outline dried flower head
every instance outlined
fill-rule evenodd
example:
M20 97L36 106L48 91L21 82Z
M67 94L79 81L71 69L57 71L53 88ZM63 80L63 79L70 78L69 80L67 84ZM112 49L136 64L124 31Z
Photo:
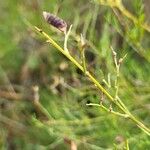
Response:
M65 33L67 30L67 23L65 21L58 17L52 14L45 11L44 10L43 15L45 20L51 25L55 27L61 31Z

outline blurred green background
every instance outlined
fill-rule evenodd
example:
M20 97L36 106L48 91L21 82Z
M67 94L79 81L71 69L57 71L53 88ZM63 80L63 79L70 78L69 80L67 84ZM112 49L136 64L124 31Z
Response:
M114 83L116 76L116 72L110 47L111 45L117 53L118 58L123 57L126 53L127 55L120 69L119 87L119 95L130 111L146 125L150 126L150 33L139 26L145 22L150 23L149 15L150 5L149 0L141 1L143 0L124 0L123 3L128 10L137 17L139 24L134 24L130 19L125 16L116 8L112 8L108 5L100 5L99 1L89 0L1 0L0 5L0 101L0 149L19 150L62 150L68 149L75 150L76 146L80 150L126 149L126 141L127 139L131 150L148 150L150 147L150 138L135 125L132 121L116 116L97 107L93 107L85 106L88 102L99 103L102 95L95 87L78 69L53 47L46 43L44 38L36 33L32 27L35 25L41 28L63 47L64 35L46 23L42 15L42 11L47 11L57 15L65 20L69 26L73 24L72 33L68 42L68 47L72 55L79 61L79 52L76 37L82 33L87 40L87 46L85 52L88 69L94 74L99 82L113 95L115 90ZM108 88L103 81L104 78L107 81L108 76L110 76L112 86ZM108 100L104 95L104 102L107 107L111 105L114 110L118 110ZM35 101L38 96L41 105L37 105ZM48 112L48 117L44 115Z

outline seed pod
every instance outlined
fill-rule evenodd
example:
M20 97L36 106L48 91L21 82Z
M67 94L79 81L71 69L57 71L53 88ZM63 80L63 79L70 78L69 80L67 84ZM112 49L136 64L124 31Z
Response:
M60 30L61 31L65 33L67 29L67 23L65 21L58 17L50 13L44 11L43 14L44 18L47 22L48 23L53 26Z

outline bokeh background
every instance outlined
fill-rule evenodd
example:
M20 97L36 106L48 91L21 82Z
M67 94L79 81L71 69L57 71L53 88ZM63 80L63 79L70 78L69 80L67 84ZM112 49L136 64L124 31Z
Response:
M77 37L82 33L87 41L87 46L85 52L86 60L88 69L92 72L100 83L113 95L115 94L114 82L116 77L116 72L110 47L116 51L118 59L126 54L127 56L121 65L119 83L119 95L130 111L146 125L150 126L150 33L141 26L144 22L150 24L150 0L124 0L123 4L127 10L133 14L138 19L139 23L135 24L117 9L104 4L102 6L99 1L89 0L1 0L0 3L0 97L0 149L19 150L64 150L69 149L74 150L78 149L85 150L125 149L127 139L131 150L148 150L150 147L150 138L143 132L130 120L116 116L97 107L90 107L85 104L90 103L99 103L101 99L102 95L90 81L70 62L54 48L45 41L45 39L36 32L33 27L35 25L41 28L63 47L64 35L57 30L46 23L42 15L42 11L48 11L64 19L68 25L73 24L72 32L68 41L68 47L71 54L80 62L79 57L79 53L77 41ZM113 109L117 110L113 104L109 103L108 99L104 96L104 103L109 109L110 105ZM111 87L107 86L104 81L110 76L111 83Z

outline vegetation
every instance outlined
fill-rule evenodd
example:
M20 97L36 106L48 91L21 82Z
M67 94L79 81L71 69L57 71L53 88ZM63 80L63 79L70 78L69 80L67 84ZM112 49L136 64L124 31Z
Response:
M0 7L1 15L0 19L2 23L0 27L1 34L0 39L0 112L0 149L41 149L63 149L80 150L123 149L144 150L149 149L150 145L150 113L149 109L150 89L150 31L149 14L146 12L149 6L148 1L137 0L131 1L111 0L79 1L73 0L29 1L10 0L3 1ZM66 22L68 27L65 33L58 30L56 25L55 27L47 23L43 16L43 10L51 13L61 18Z

